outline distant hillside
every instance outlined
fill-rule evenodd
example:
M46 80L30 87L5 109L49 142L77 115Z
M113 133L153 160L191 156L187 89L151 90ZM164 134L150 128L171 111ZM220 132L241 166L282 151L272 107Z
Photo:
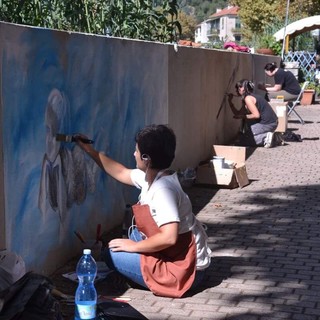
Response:
M228 6L228 1L224 0L190 0L178 0L178 2L180 9L184 11L188 14L192 14L195 16L198 23L208 18L208 17L216 12L216 9L222 9Z
M201 22L207 18L212 14L215 13L217 8L222 9L228 6L228 1L226 0L176 0L179 5L179 9L190 15L194 15L198 23ZM153 0L154 7L155 6L162 6L163 1L161 0Z

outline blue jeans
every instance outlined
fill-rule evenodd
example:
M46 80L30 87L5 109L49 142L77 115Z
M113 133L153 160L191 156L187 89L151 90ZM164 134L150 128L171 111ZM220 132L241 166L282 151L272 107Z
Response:
M110 269L114 270L118 272L127 278L138 284L143 287L148 288L143 278L140 265L140 254L136 253L126 252L113 252L108 248L104 248L102 252L102 257ZM195 279L191 289L195 289L200 283L203 279L206 271L196 271ZM137 242L142 240L142 237L140 233L137 228L134 228L130 235L130 239Z
M106 263L109 268L118 272L127 278L140 285L146 288L148 288L144 281L141 271L140 264L140 254L136 253L126 252L114 252L108 248L104 248L102 252L102 258ZM130 235L130 239L137 242L142 240L141 234L139 232L137 228L134 228Z

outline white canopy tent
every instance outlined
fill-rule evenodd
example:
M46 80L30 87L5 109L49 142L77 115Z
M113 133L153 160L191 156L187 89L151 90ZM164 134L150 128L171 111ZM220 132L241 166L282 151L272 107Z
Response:
M291 38L303 33L320 28L320 15L309 17L308 17L294 22L281 29L274 34L274 36L278 42L282 40L288 36Z

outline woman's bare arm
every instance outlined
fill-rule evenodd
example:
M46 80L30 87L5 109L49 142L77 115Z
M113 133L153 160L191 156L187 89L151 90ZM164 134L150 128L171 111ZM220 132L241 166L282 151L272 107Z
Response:
M79 138L77 141L76 137L79 136L85 137L82 135L75 135L75 140L76 138L77 143L103 170L115 179L125 184L133 185L131 178L131 173L132 169L130 169L118 162L98 151L94 149L92 145L82 142Z
M161 250L165 249L175 244L177 240L178 236L178 222L174 222L163 225L159 228L160 232L144 240L138 242L128 239L122 239L120 238L111 240L109 243L109 248L113 251L120 251L133 252L146 253L157 252Z
M256 105L256 99L252 96L248 95L250 96L246 96L245 101L247 107L250 113L246 115L246 118L249 119L259 119L260 117L260 113Z

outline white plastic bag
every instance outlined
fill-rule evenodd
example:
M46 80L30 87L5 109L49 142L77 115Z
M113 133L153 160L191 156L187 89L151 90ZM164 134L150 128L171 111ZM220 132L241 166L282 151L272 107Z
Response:
M13 252L9 252L5 250L0 252L0 290L4 290L5 289L21 278L26 272L25 267L25 263L21 256L20 256Z

